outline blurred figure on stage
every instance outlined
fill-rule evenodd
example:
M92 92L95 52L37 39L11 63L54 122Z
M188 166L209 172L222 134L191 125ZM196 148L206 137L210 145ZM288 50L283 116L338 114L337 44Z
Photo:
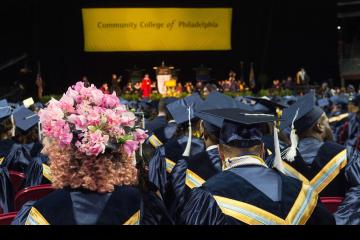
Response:
M101 91L105 94L110 94L109 91L108 84L107 83L103 83L100 89L101 89Z
M206 98L211 92L217 91L217 88L215 84L212 84L208 83L208 85L207 83L203 89L203 94Z
M183 91L183 87L181 83L179 83L181 82L177 83L176 92L177 95L180 95Z
M116 74L112 74L111 85L111 89L113 93L115 91L117 96L120 96L121 94L120 81L121 83L122 78L120 75L118 78Z
M273 83L272 88L278 90L282 89L281 88L281 83L279 79L275 79L274 81L273 79Z
M145 99L149 99L151 95L152 91L152 82L150 78L149 79L149 74L145 74L144 78L142 80L141 86L142 94L142 98Z
M90 83L87 76L83 76L82 79L83 83L84 81L84 86L86 87L90 87L91 84Z
M191 94L192 93L194 88L191 82L187 82L185 85L186 92L189 94Z
M299 85L307 85L309 82L309 77L307 73L303 67L297 72L296 77L296 84Z

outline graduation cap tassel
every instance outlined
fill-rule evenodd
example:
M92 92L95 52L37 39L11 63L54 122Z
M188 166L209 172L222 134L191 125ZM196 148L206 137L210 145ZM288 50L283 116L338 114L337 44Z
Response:
M38 139L40 143L42 139L42 137L41 124L39 120L38 125Z
M274 122L274 139L275 157L273 167L277 169L281 172L284 173L284 167L282 162L280 150L280 146L278 136L278 131L279 131L276 126L276 122Z
M296 151L298 143L298 137L296 133L296 129L294 127L294 123L298 115L299 109L297 109L297 111L292 121L290 137L291 142L291 146L287 150L285 156L284 155L286 161L293 162L295 159L296 155Z
M191 118L191 107L188 107L188 114L189 130L188 139L186 147L182 155L186 157L189 157L190 155L191 145L192 139L192 135Z
M13 114L11 114L11 117L10 117L12 125L11 136L14 137L15 135L15 130L16 128Z

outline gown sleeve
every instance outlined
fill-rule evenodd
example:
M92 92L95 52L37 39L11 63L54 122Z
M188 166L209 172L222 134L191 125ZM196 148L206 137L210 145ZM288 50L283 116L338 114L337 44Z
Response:
M163 146L157 148L153 156L150 160L149 163L149 183L155 186L162 196L165 196L166 191L167 179L166 166L165 155L165 151Z
M149 192L145 192L141 195L143 195L143 199L141 209L142 214L141 219L141 224L144 225L173 225L174 223L165 206L163 202L154 192L150 191Z
M25 225L27 218L32 207L36 201L29 201L25 203L19 211L16 216L11 223L11 225Z
M347 154L348 162L345 168L345 174L347 181L351 187L357 186L360 185L360 151L353 147L348 147L347 150Z
M194 188L191 192L188 200L187 201L181 214L181 224L192 225L225 225L229 224L227 221L225 216L210 193L201 188Z
M345 196L344 200L340 205L334 215L336 222L337 225L359 225L360 223L360 200L359 202L360 196L360 185L357 186L353 187L352 187L348 190Z
M13 210L13 206L12 195L13 197L11 181L10 180L8 170L4 167L0 167L0 211L2 210L3 213L7 213L12 211Z
M170 213L173 218L176 219L178 214L180 213L184 203L185 195L185 191L186 185L185 187L186 175L187 163L185 159L180 159L176 164L173 169L169 178L169 185L165 199L166 202Z
M306 225L334 225L336 224L335 220L333 216L320 201L319 199L318 202L312 214L306 223Z
M26 187L32 186L36 186L41 184L42 183L43 175L43 171L42 160L39 158L41 157L34 157L30 163L30 164L27 169L26 176Z

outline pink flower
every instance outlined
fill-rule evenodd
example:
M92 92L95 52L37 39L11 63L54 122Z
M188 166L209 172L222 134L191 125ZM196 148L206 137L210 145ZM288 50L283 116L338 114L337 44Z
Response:
M85 133L81 142L77 142L76 145L80 152L82 152L89 156L96 156L101 153L104 153L106 145L109 139L109 135L103 135L101 131L99 130L94 131L96 132L87 132Z
M133 134L134 134L134 140L136 140L136 141L140 142L140 144L144 143L145 139L146 140L148 136L145 132L144 130L137 128Z
M86 116L87 122L88 120L88 125L92 125L96 126L100 124L101 120L101 116L99 112L99 111L92 109L91 108Z
M112 137L116 138L117 139L118 139L123 136L127 134L126 133L124 129L122 127L118 126L114 126L110 129L109 130L109 131Z
M84 82L77 82L73 87L75 91L77 91L79 94L81 92L84 87L85 89Z
M94 88L91 88L90 93L90 101L94 103L96 106L100 106L102 103L103 95L104 95L102 91L98 89L97 90L94 86Z
M60 104L57 100L53 99L49 102L49 103L48 107L45 109L41 109L38 114L40 118L40 121L43 122L53 120L62 119L64 116L64 114L61 108L60 109Z
M105 118L106 117L108 125L111 127L114 126L119 126L121 122L120 120L120 116L116 114L116 112L110 109L106 109L104 113Z
M129 112L129 111L127 112L123 112L121 115L121 119L120 117L121 124L122 126L126 126L133 127L135 124L135 120L136 118L133 112Z
M79 93L70 87L69 87L66 93L64 94L66 95L74 100L76 100L77 97L79 97Z
M67 124L65 124L61 131L60 130L59 139L61 144L68 145L70 144L73 138L73 135L70 131L69 125Z
M60 101L60 106L61 108L64 112L73 113L75 110L73 106L74 104L74 100L73 98L68 96L64 94L60 100L59 103Z
M84 130L87 126L87 121L85 116L81 115L72 114L68 117L68 121L73 124L75 125L76 130Z
M115 92L112 93L114 94L104 94L103 97L102 102L103 106L107 107L108 108L114 108L118 106L119 104L120 106L119 99L118 97L117 97Z
M127 140L123 145L123 148L124 150L129 156L133 154L139 147L139 143L136 141L131 140Z

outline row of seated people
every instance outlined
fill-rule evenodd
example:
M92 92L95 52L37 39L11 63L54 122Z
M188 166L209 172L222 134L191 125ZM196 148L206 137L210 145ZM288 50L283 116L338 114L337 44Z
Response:
M331 130L324 112L316 106L313 93L300 98L294 105L287 106L263 99L252 99L259 107L240 102L216 92L209 95L204 102L197 94L179 100L167 99L159 103L160 117L148 123L149 136L142 148L142 155L134 159L135 152L146 137L140 129L134 129L135 117L122 104L111 102L110 96L102 95L93 87L87 88L80 83L71 87L61 101L53 101L39 114L44 130L43 153L49 157L53 185L57 190L40 200L21 209L14 223L23 224L230 224L335 224L354 224L358 220L352 218L356 210L351 199L356 197L358 157L356 150L351 156L347 156L345 147L325 141L331 138ZM318 197L345 197L345 201L333 216L318 200ZM55 126L64 122L70 124L70 130L63 126L59 130ZM132 132L119 131L119 125L128 131L127 127L132 127ZM283 117L279 123L279 108L283 109ZM144 162L146 166L144 172L137 168ZM86 92L93 92L99 97L93 98ZM286 132L290 133L290 141L286 137ZM300 138L298 145L295 131ZM283 130L278 134L276 126ZM139 184L143 178L145 187ZM103 120L100 116L106 116L107 121Z
M186 121L181 119L185 113L186 107L178 117L179 104L169 103L161 115L167 117L168 123L155 129L148 142L156 149L155 153L150 153L149 156L154 155L153 159L163 159L166 164L166 174L162 171L163 177L151 179L163 195L172 216L179 223L202 224L216 224L208 218L202 222L201 217L194 215L197 220L193 222L183 215L186 208L190 213L200 205L193 206L190 200L194 192L199 191L196 187L205 188L208 181L223 172L224 168L221 164L224 157L213 157L219 153L218 146L222 147L221 140L223 128L222 121L211 120L207 114L203 115L202 111L219 108L223 113L226 108L239 108L245 111L254 113L278 115L282 108L282 114L279 137L280 141L279 145L282 151L282 172L286 175L298 179L314 188L321 198L327 197L323 201L328 203L329 198L339 203L339 199L345 198L345 200L334 215L337 224L358 224L360 220L356 218L358 210L357 205L359 193L359 154L357 148L350 148L346 150L345 146L337 144L332 141L333 137L329 121L324 111L316 105L315 96L313 92L298 98L296 103L288 106L264 99L254 99L256 103L250 110L248 105L240 105L240 103L218 93L211 93L203 103L199 100L199 105L195 111L195 115L191 122L192 131L196 133L196 119L201 119L199 128L206 147L206 152L199 148L198 139L193 139L190 157L185 159L181 154L185 147L185 143L183 139L184 133L178 135L180 129L186 129L189 125ZM263 134L262 140L266 149L264 156L266 165L270 167L279 165L274 161L276 148L274 146L272 127L257 126ZM248 177L247 182L253 183L260 182L257 175L253 175L253 179ZM214 213L214 209L206 205L200 209L209 209L209 213ZM228 131L233 134L233 138L237 139L234 128ZM200 200L195 198L193 203L204 204ZM267 186L265 181L257 188L264 190L261 185ZM215 201L222 211L221 203ZM153 168L162 169L161 164ZM258 207L265 203L256 203ZM253 200L246 199L246 204ZM249 198L256 197L249 194Z

